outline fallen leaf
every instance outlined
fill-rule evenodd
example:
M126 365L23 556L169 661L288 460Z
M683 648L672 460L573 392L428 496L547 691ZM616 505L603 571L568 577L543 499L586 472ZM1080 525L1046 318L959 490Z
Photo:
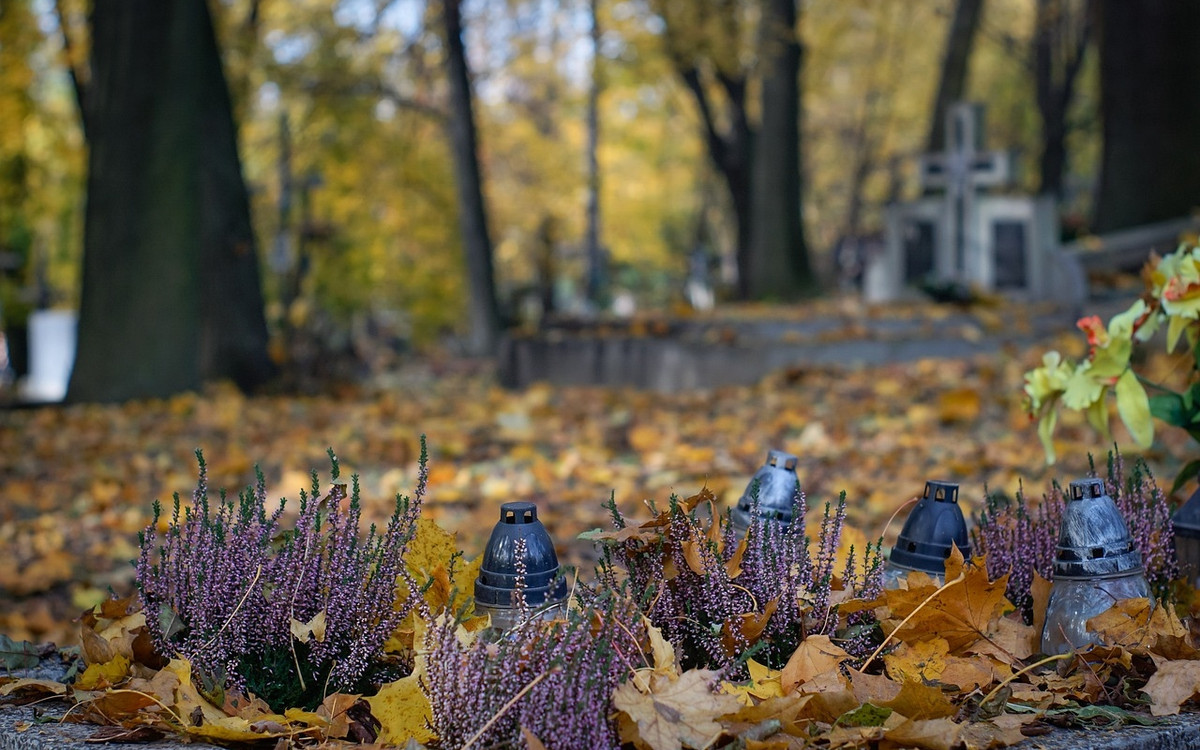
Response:
M769 697L756 704L744 706L737 711L721 717L724 724L739 723L757 725L765 721L775 720L780 722L780 732L797 737L806 737L811 719L804 715L806 704L813 699L813 695L803 695L794 694L786 696Z
M751 646L758 642L760 636L778 607L779 599L771 599L766 605L761 613L744 613L723 623L722 628L722 644L728 654L735 655L747 646ZM735 631L741 634L739 639L734 636Z
M854 697L860 703L873 703L877 705L895 698L899 693L901 684L883 675L874 675L851 669L849 673Z
M718 677L718 672L693 669L683 673L676 679L657 674L653 675L648 690L641 690L633 680L624 682L615 689L612 698L613 706L633 719L636 724L639 737L654 750L678 750L682 747L705 748L722 733L722 725L715 720L720 716L737 711L741 704L735 696L711 692L709 685Z
M957 711L957 707L952 704L940 688L907 679L902 685L896 697L881 704L884 707L890 708L910 719L935 719L953 716Z
M546 750L545 744L533 733L522 725L521 731L527 750Z
M748 682L734 684L727 682L722 682L722 689L729 694L738 696L747 707L754 705L754 698L763 699L784 696L780 680L782 673L778 670L773 670L752 659L748 659L747 666L750 677Z
M75 681L74 687L79 690L93 690L118 684L127 676L130 663L129 659L121 654L116 654L111 660L102 664L98 663L91 663Z
M832 643L828 635L810 635L804 639L793 653L781 672L781 685L785 694L790 692L799 684L806 683L820 675L837 669L841 663L851 657L844 649Z
M916 613L901 629L889 634L903 641L917 641L940 637L946 640L952 653L974 646L980 639L996 645L990 638L996 633L1001 616L1014 608L1006 599L1007 574L993 581L989 579L981 557L968 566L956 546L946 562L946 576L948 582L963 576L961 583L951 585L925 604L925 597L918 598L922 592L888 590L884 595L894 617L903 618ZM1019 658L996 647L997 656L1011 663L1019 662Z
M318 612L306 623L300 621L294 618L290 618L290 629L293 637L302 643L308 643L309 639L314 639L318 642L324 642L326 627L326 613L323 609Z
M349 710L361 697L357 695L335 693L325 698L321 705L316 709L316 713L327 721L326 737L334 739L346 738L350 725L348 714Z
M13 681L0 685L0 696L18 695L24 697L33 696L60 695L65 694L66 686L56 681L36 678L20 678Z
M38 650L36 645L27 641L14 641L6 635L0 633L0 663L6 670L30 669L38 666L40 660Z
M1176 661L1164 660L1160 664L1156 658L1157 670L1142 690L1151 699L1151 713L1155 716L1173 715L1179 713L1181 704L1196 697L1200 690L1200 661Z
M1020 728L1037 718L1033 715L1003 714L990 720L973 722L961 725L959 738L968 750L989 750L993 748L1006 747L1023 742L1026 738Z
M963 726L947 718L934 718L932 719L911 719L885 732L884 739L904 747L925 748L929 750L949 750L958 745Z
M366 699L371 708L371 712L380 723L379 742L391 744L402 744L412 738L424 744L436 738L432 731L432 710L429 700L420 685L422 671L418 669L406 677L387 684L375 695Z

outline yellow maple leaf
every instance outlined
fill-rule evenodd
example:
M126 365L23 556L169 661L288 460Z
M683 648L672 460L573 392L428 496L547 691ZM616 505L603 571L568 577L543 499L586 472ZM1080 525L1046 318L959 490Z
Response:
M385 685L376 695L366 699L370 706L372 715L381 722L378 741L388 744L404 744L411 738L423 744L436 738L432 730L432 708L428 697L420 686L420 681L424 672L424 657L418 657L416 668L409 676Z
M613 706L635 721L639 738L653 750L678 750L682 747L705 748L722 733L722 726L716 718L737 711L742 704L735 696L713 692L709 687L719 674L715 671L692 669L673 679L668 675L654 674L644 690L634 679L623 683L613 691Z
M772 669L750 658L747 663L750 678L747 682L737 683L722 682L722 690L726 693L737 696L745 706L755 705L755 699L763 700L774 697L780 697L784 695L780 679L781 671Z
M253 722L249 718L230 716L204 698L192 682L192 672L190 662L184 659L172 659L163 670L175 675L179 682L175 689L174 711L183 731L189 734L206 738L236 741L251 741L277 737L292 736L300 733L288 729L286 717L275 714L265 714L255 717Z
M1000 617L1014 608L1006 598L1007 574L993 581L989 580L982 558L978 558L970 565L966 564L960 551L955 547L946 562L946 581L951 582L962 576L962 582L948 587L929 601L924 590L888 590L884 596L894 617L913 617L890 635L909 643L938 637L947 640L951 654L970 647L981 640L988 641L997 630ZM1015 656L995 647L994 654L1012 663L1020 660Z
M76 681L74 687L79 690L93 690L118 684L123 679L127 676L130 660L123 655L118 653L110 660L104 663L93 663L89 665Z

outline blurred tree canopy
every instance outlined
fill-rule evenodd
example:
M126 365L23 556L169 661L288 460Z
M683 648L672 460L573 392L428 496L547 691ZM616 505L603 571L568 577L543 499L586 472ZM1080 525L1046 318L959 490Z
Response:
M879 231L885 203L915 195L915 157L929 146L941 100L958 95L988 103L988 145L1018 151L1020 188L1057 194L1071 229L1112 229L1187 211L1200 202L1194 143L1196 0L1131 3L1072 0L933 0L901 4L860 0L705 0L693 3L617 0L463 0L458 9L477 129L476 154L499 313L511 322L526 297L585 299L589 95L596 91L599 228L611 281L640 295L645 304L665 305L680 296L690 257L703 256L728 296L781 298L832 273L830 251L841 237ZM396 338L417 346L466 333L473 291L464 264L452 132L455 119L444 23L447 3L409 0L208 0L233 107L261 266L268 321L275 331L320 324L322 331L348 331L363 320L385 321ZM0 244L23 259L20 273L3 271L7 300L39 279L69 304L79 298L85 144L70 79L89 82L89 0L9 0L0 12ZM754 209L754 192L774 202Z

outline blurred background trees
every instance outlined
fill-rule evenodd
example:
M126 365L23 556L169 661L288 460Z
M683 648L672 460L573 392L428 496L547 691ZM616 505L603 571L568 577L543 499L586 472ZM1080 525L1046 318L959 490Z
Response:
M704 270L726 299L784 300L830 284L839 239L878 232L884 205L915 193L915 157L937 142L941 108L957 97L987 102L989 144L1018 152L1020 188L1056 194L1068 231L1108 230L1186 213L1200 203L1195 34L1200 18L1197 0L1125 3L1102 0L928 0L909 4L857 0L707 0L685 3L631 0L208 0L217 46L198 33L175 39L167 21L155 33L174 40L157 66L155 103L209 117L198 141L173 143L144 111L93 132L109 98L133 98L139 74L125 58L105 60L112 0L11 0L0 5L0 288L6 325L37 304L82 304L80 375L74 391L103 376L93 363L118 349L122 360L155 356L179 365L178 384L224 375L258 381L262 357L240 375L214 353L267 347L251 308L262 308L275 362L317 371L370 337L404 350L442 344L464 352L489 352L503 326L535 319L542 310L594 312L619 293L659 309L680 301L688 270ZM141 170L153 185L190 170L200 216L155 215L96 169ZM218 210L230 227L240 225L240 190L211 99L188 86L212 86L223 69L253 232L228 229L217 244L185 228ZM190 332L150 351L133 349L131 325L166 307L157 298L192 296ZM211 249L223 243L249 261L227 286L210 279L174 295L164 281L183 255L213 272ZM136 239L101 239L101 215L139 223ZM100 141L123 139L119 168ZM202 0L173 0L162 5L200 13ZM233 328L255 341L220 344ZM120 273L153 287L132 293ZM168 201L168 187L142 194Z

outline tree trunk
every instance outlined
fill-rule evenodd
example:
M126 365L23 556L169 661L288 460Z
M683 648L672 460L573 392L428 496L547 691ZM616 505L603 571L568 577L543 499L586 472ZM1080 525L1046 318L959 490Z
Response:
M96 0L92 14L92 77L87 95L90 151L85 220L85 247L78 351L68 393L70 401L110 401L163 396L198 387L205 380L229 377L244 389L259 385L274 371L266 353L267 336L246 188L242 177L229 98L207 4L202 0Z
M468 306L470 329L467 346L468 352L480 356L489 356L495 353L498 343L500 324L494 282L492 246L489 234L478 155L470 76L465 54L460 0L443 0L443 17L446 40L446 60L450 102L449 133L458 200L458 213L467 273L469 297Z
M931 115L930 129L926 150L931 153L942 152L945 148L945 117L950 106L964 97L968 76L969 62L980 20L982 16L983 0L957 0L948 32L939 82Z
M762 117L754 144L750 216L750 248L747 266L747 295L752 298L789 299L811 288L814 283L803 232L801 208L800 145L800 99L799 80L801 49L796 36L796 0L767 0L764 7L761 49L762 79Z
M600 176L598 160L599 126L599 96L601 87L600 72L600 33L598 15L598 0L590 0L589 8L591 20L590 37L592 49L592 61L591 80L588 93L586 122L587 128L586 162L587 170L586 223L585 248L587 263L586 291L589 302L598 307L603 296L602 283L603 274L600 232Z
M724 134L719 130L705 87L697 67L684 65L676 60L680 74L696 102L704 125L708 153L713 164L728 189L734 214L736 234L735 258L738 272L737 295L740 299L750 299L751 218L751 154L754 134L749 122L745 106L745 80L718 72L718 78L726 94L727 104L725 115L730 124Z
M1194 0L1099 0L1101 108L1103 127L1103 154L1093 231L1106 232L1186 215L1200 205L1200 46L1195 38L1200 25L1200 1Z
M1040 192L1061 199L1067 165L1066 137L1068 133L1067 114L1073 100L1077 75L1082 65L1090 34L1091 20L1084 2L1070 0L1037 0L1036 25L1033 41L1033 53L1036 100L1042 124L1042 150L1039 158Z

